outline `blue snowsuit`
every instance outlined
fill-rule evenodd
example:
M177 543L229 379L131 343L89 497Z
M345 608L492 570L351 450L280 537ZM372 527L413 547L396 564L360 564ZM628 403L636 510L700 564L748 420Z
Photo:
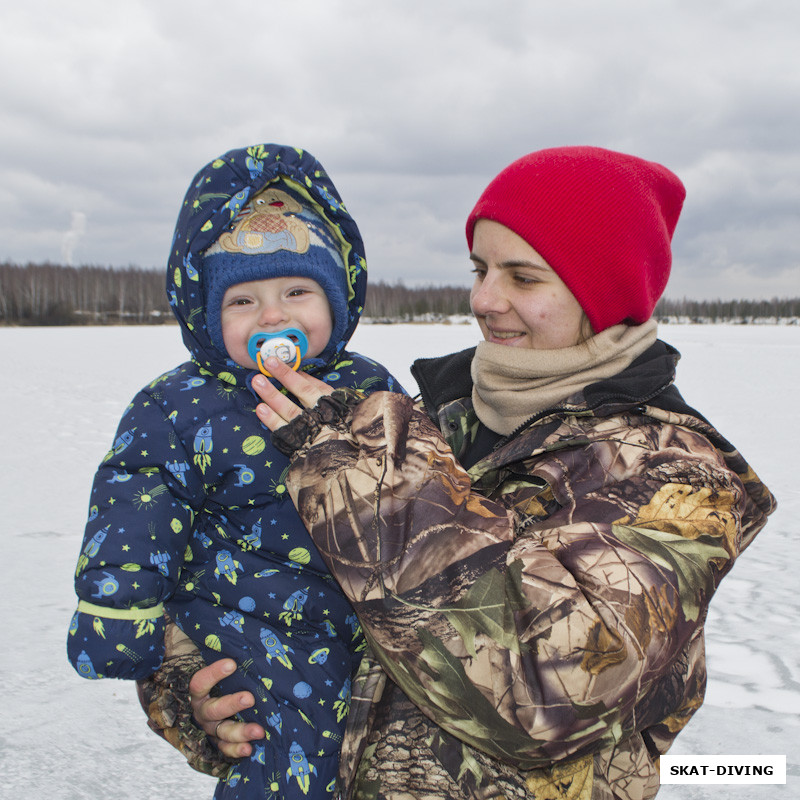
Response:
M300 367L332 385L403 391L381 365L344 349L361 315L366 288L364 249L358 230L321 165L306 152L271 144L229 152L196 175L180 212L168 266L167 292L192 359L143 387L125 411L113 445L97 471L75 584L80 601L68 634L68 657L83 677L140 679L156 671L163 658L164 610L199 647L207 662L229 655L240 668L220 686L226 692L245 689L255 694L256 706L241 717L262 724L269 736L221 780L215 798L326 798L332 791L350 695L350 679L363 647L361 629L346 598L330 576L283 486L289 460L275 449L254 411L258 401L249 384L254 374L215 348L206 332L201 253L226 230L245 200L282 175L302 185L347 242L348 322L344 335L317 358L304 359Z

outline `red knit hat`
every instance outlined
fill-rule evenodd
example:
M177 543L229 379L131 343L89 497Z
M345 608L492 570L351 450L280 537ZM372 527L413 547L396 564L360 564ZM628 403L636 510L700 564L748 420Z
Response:
M633 156L594 147L562 147L533 152L508 165L488 186L469 215L466 226L467 242L472 250L474 224L479 218L493 220L509 228L533 247L559 275L586 313L596 333L621 322L640 324L648 320L666 285L671 265L671 239L685 198L685 188L677 176L659 164Z

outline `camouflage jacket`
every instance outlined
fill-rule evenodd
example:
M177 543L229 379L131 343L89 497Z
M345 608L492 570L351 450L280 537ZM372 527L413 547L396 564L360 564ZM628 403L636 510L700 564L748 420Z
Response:
M702 416L688 407L672 384L678 352L659 341L625 371L540 414L465 471L458 459L472 444L479 426L470 402L470 351L414 365L425 403L383 391L364 399L352 391L338 391L276 435L277 446L295 452L286 485L311 535L356 610L371 648L354 682L340 770L342 793L352 798L516 798L600 800L650 798L659 790L658 760L703 701L705 678L703 627L710 598L736 558L765 523L776 501L742 457Z

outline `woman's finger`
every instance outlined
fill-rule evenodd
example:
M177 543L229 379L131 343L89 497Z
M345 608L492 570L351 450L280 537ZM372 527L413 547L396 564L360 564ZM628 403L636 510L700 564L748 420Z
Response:
M253 378L252 386L266 407L273 411L272 415L263 415L269 419L262 418L262 422L274 429L300 415L303 409L285 394L283 393L262 375L258 375Z
M305 408L312 408L321 396L329 394L333 391L329 385L305 373L295 372L285 364L274 357L270 357L266 361L265 365L269 372L296 398L300 401ZM254 387L261 397L267 402L266 398L262 396L258 386L263 384L256 380L262 376L258 376L253 381Z
M254 723L246 723L230 719L226 719L217 723L215 727L215 738L218 749L228 757L237 758L247 757L254 751L250 742L257 740L264 739L266 735L262 727Z
M234 672L237 664L231 659L221 659L203 668L194 674L189 684L190 698L196 723L209 735L215 735L215 728L219 722L237 714L242 710L255 704L252 693L244 691L212 697L209 694L222 678L226 677Z
M215 725L215 737L220 742L227 744L238 744L247 743L254 740L265 738L265 733L263 728L259 725L255 723L246 723L238 720L230 719L224 719Z
M287 420L275 411L265 401L256 406L256 414L263 425L267 427L270 431L274 431L287 424Z
M245 709L254 706L254 699L251 693L246 691L216 697L207 697L198 699L197 702L193 702L193 711L195 719L207 734L217 736L217 726L221 721L229 719Z
M236 665L232 659L222 659L207 666L195 673L190 683L190 694L195 722L210 736L216 737L218 747L226 756L234 758L248 757L252 752L251 741L265 738L266 734L263 728L258 724L241 722L231 718L241 711L256 704L251 692L239 692L212 698L209 693L217 685L220 680L235 671Z
M215 686L224 678L232 674L236 668L236 662L232 659L227 658L215 661L196 672L191 679L189 688L192 699L206 697Z

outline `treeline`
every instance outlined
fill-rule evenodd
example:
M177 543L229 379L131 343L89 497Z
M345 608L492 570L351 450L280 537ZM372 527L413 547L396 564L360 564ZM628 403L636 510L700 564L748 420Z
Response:
M24 265L1 263L0 268L0 325L149 324L171 322L173 318L165 295L164 271L146 270L133 267L122 269L89 266L71 267L52 264ZM364 316L380 322L433 321L453 316L469 315L469 288L448 286L406 287L401 283L391 284L376 282L368 285ZM800 321L800 298L770 300L702 301L661 299L654 314L661 321L722 322L752 323L783 320Z
M382 282L368 283L364 315L377 321L393 322L398 321L433 320L454 316L470 314L469 297L469 288L448 286L407 287L400 283L391 285Z
M4 262L0 267L0 324L29 325L64 325L83 324L158 323L171 320L172 316L166 299L164 273L132 267L121 269L88 266L76 267L47 264L21 266Z
M800 298L774 298L770 300L730 300L696 301L687 299L675 300L662 298L657 305L653 315L660 321L684 321L700 323L733 322L744 324L750 322L770 320L792 320L796 322L800 319Z
M170 322L173 318L166 299L164 272L134 268L118 269L85 266L71 267L52 264L30 264L23 266L4 262L0 267L0 324L13 325L133 324ZM364 314L383 321L403 321L439 318L469 314L469 290L461 287L436 287L414 288L377 282L368 285Z

